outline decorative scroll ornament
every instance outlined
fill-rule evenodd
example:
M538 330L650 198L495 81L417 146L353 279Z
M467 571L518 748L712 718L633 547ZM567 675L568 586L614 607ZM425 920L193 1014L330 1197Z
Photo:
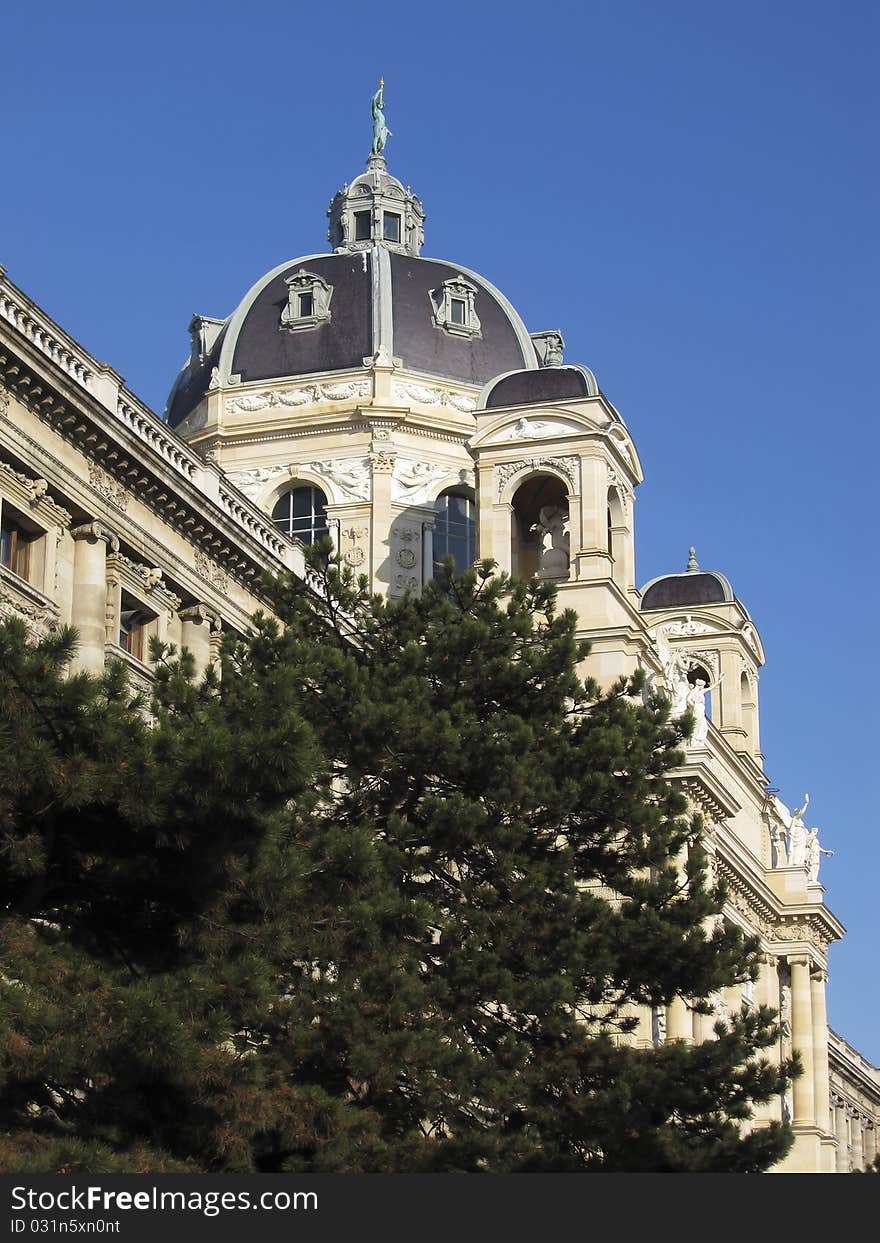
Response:
M296 389L250 392L226 400L226 413L250 413L273 408L294 408L326 401L344 401L370 396L371 386L367 379L330 384L315 384Z
M496 468L496 480L499 499L509 481L517 475L529 471L551 470L561 474L569 483L573 492L577 490L578 469L579 465L577 457L572 456L547 458L533 458L499 464Z
M3 385L0 385L0 416L4 416L8 413L10 401L9 394Z
M606 463L607 481L607 486L616 490L623 508L625 518L629 518L630 507L632 500L632 495L626 483L622 481L616 470L610 465Z

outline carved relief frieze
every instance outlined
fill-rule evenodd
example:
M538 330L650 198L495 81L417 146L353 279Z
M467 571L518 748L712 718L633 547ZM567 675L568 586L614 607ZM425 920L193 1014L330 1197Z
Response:
M0 569L0 619L18 618L23 621L30 639L39 640L55 629L61 616L57 606L29 583Z
M91 486L106 500L122 511L126 510L129 499L129 493L123 485L105 470L94 462L89 462L89 481Z
M68 527L71 521L71 514L48 495L49 483L45 478L35 478L17 470L6 462L0 462L0 473L5 483L11 499L23 507L27 505L49 526Z
M276 465L269 467L246 470L227 472L227 478L236 488L251 500L255 500L271 481L285 475L290 476L291 470L288 465Z
M203 552L196 550L194 554L194 567L197 574L209 583L222 594L229 594L229 581L226 573L219 564Z
M495 469L497 492L499 500L509 481L519 474L529 471L537 471L549 469L562 475L568 482L572 492L577 492L579 477L579 460L573 456L559 457L533 458L499 464Z
M10 399L8 391L2 383L0 383L0 416L6 416L8 413L10 403Z
M446 406L463 413L469 413L475 411L478 403L472 395L444 387L436 387L414 383L394 381L392 385L392 394L395 399L406 402L411 400L421 404L433 406Z
M225 400L226 413L250 413L273 408L295 408L328 401L344 401L368 397L371 392L370 380L354 380L344 382L324 384L318 383L294 389L250 392Z
M371 493L371 480L369 459L346 458L309 463L308 467L309 471L326 479L333 487L336 493L344 499L369 500Z
M455 472L449 466L397 458L394 468L391 490L391 499L396 502L416 505L430 502L439 482Z
M502 443L510 441L538 439L555 436L570 435L583 430L581 425L567 419L542 420L522 417L513 424L503 428L489 436L485 443Z
M621 477L614 467L606 462L606 469L607 487L616 489L624 512L625 520L629 521L632 498L632 494L627 483Z

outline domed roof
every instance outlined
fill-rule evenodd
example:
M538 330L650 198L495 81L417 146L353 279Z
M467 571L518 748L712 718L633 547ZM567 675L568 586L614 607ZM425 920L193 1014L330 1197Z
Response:
M696 560L695 551L692 547L689 551L688 567L684 573L663 576L653 579L642 588L641 609L645 611L660 609L695 607L718 603L732 602L735 597L730 583L724 575L711 571L701 571Z
M574 400L598 395L598 387L595 377L589 369L578 365L547 365L537 369L516 370L494 379L485 386L478 402L478 408L490 409L495 407L520 406L545 402Z
M538 369L537 349L516 309L486 278L458 264L420 257L422 211L415 196L379 167L380 157L372 157L366 172L332 200L330 236L342 239L333 254L311 254L287 261L258 279L228 320L192 319L193 351L177 380L167 403L167 421L175 427L201 402L209 388L361 368L375 361L478 387L505 373ZM301 317L295 309L305 295L309 314Z

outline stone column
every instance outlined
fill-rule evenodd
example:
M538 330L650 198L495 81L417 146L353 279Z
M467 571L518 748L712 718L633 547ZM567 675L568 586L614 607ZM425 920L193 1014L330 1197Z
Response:
M858 1113L854 1113L852 1120L852 1169L855 1171L860 1171L864 1169L864 1163L863 1126L864 1120Z
M179 611L182 645L189 649L194 657L196 676L201 677L209 665L211 658L211 630L216 619L203 604L197 604Z
M433 535L434 527L430 523L422 523L422 585L424 586L433 579L434 569Z
M107 592L106 561L108 545L114 553L119 549L119 541L98 522L90 522L74 528L71 533L75 542L74 567L74 585L71 619L78 632L79 640L73 663L74 671L84 671L97 675L103 674L105 663Z
M838 1100L835 1106L835 1129L837 1140L837 1162L836 1167L838 1173L850 1172L849 1143L847 1124L847 1112L845 1104Z
M391 503L391 483L396 454L381 451L370 453L372 480L371 565L371 590L383 594L392 581L390 562L390 534L392 522Z
M677 1040L687 1043L693 1043L694 1033L693 1014L682 997L676 996L670 1003L667 1009L667 1041Z
M793 1082L794 1125L815 1125L815 1101L812 1006L811 1001L810 966L808 958L796 958L789 959L791 968L792 1014L792 1047L800 1052L803 1065L803 1074Z
M876 1128L874 1124L868 1124L864 1131L864 1158L866 1168L871 1168L877 1153L877 1139Z
M813 1029L813 1060L815 1112L817 1125L825 1134L830 1132L829 1068L827 1034L827 1017L825 987L828 973L818 969L811 976L811 1002Z

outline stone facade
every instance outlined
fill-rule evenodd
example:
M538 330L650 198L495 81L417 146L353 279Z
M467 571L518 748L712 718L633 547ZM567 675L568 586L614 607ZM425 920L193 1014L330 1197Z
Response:
M829 946L845 932L825 903L816 856L800 857L794 814L770 794L760 747L758 677L765 656L755 624L722 575L701 572L693 555L686 571L638 590L635 575L635 499L644 474L631 434L586 367L564 366L560 332L528 333L506 299L473 272L421 259L422 204L372 157L368 172L334 199L330 214L335 269L296 259L258 282L229 320L194 317L192 358L171 395L176 431L145 407L107 365L98 364L0 271L0 514L4 528L0 613L21 615L34 635L67 621L79 629L78 667L97 672L113 656L124 659L136 684L149 684L149 635L187 644L204 667L223 631L241 632L262 599L260 572L282 568L306 574L292 499L287 533L277 516L295 490L312 499L344 560L390 597L421 589L450 544L511 571L555 580L563 607L574 609L593 648L584 670L605 684L641 665L653 684L696 713L699 724L677 780L704 818L709 864L730 886L725 918L760 937L764 956L757 986L729 989L714 999L719 1018L741 1004L766 1003L781 1011L780 1057L798 1048L806 1068L789 1097L764 1108L753 1125L787 1117L797 1137L784 1171L830 1171L864 1167L874 1158L880 1110L880 1074L826 1026L825 993ZM712 1040L712 1023L680 997L663 1013L640 1015L639 1042ZM312 370L265 366L243 347L250 317L271 278L282 293L278 323L265 320L266 357L309 357ZM369 277L372 345L355 362L345 351L346 291L362 264ZM410 294L390 261L433 264L403 321L397 303ZM357 238L355 210L369 212L370 237ZM388 204L401 219L381 238ZM492 374L493 359L513 359L514 367ZM471 361L455 373L461 348Z

